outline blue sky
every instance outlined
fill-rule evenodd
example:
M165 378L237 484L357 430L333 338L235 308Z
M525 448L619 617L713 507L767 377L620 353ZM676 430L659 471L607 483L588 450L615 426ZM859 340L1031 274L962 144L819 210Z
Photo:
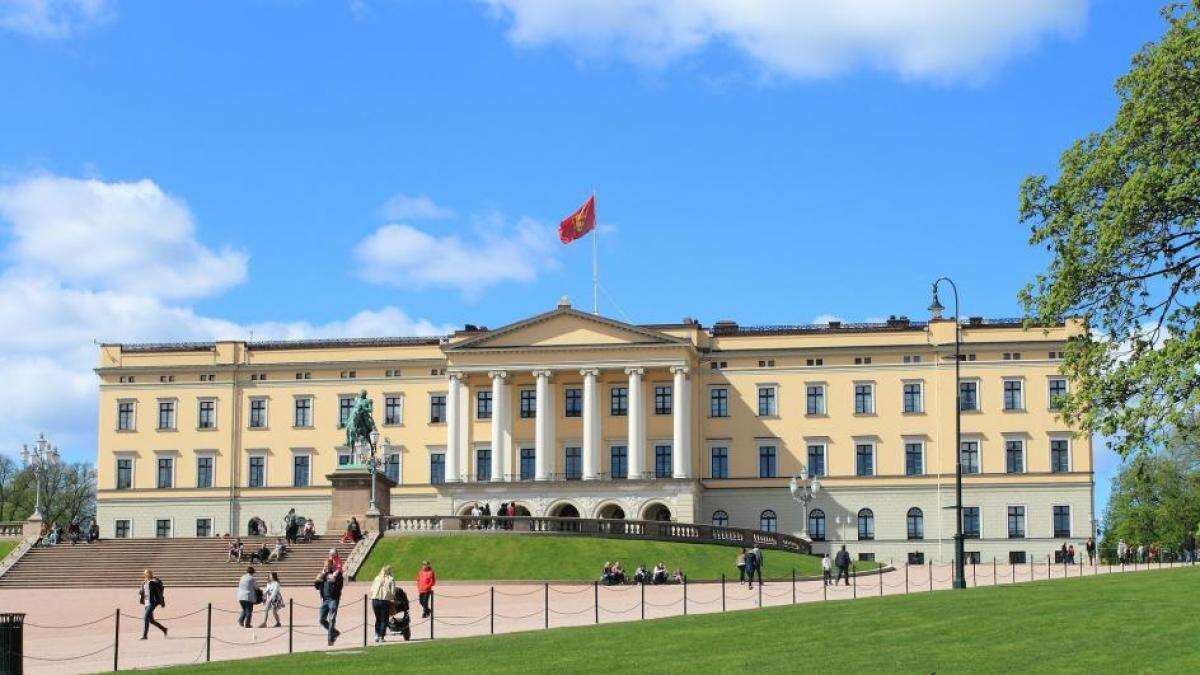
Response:
M549 308L564 292L583 305L590 297L590 246L557 244L554 224L596 189L601 223L602 312L637 322L734 319L742 323L805 323L827 315L861 321L896 314L924 317L930 279L946 273L959 281L966 315L1017 316L1016 291L1046 263L1016 219L1018 186L1024 175L1053 171L1059 153L1079 136L1107 125L1116 107L1112 86L1136 49L1162 32L1155 2L1081 1L980 3L972 10L941 0L906 3L817 2L818 11L765 3L756 12L707 0L649 5L643 0L568 3L359 1L129 2L118 0L0 0L0 313L6 324L0 371L11 385L0 397L0 442L7 453L43 429L73 458L94 457L93 341L437 331L466 322L496 325ZM1101 456L1097 490L1105 494L1114 461Z

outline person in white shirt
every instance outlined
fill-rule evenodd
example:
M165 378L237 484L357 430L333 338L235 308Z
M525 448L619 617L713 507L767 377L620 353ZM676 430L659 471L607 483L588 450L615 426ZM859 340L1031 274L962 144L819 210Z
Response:
M273 614L276 628L281 627L279 612L284 605L279 578L277 572L270 572L270 581L267 585L264 591L264 609L262 622L259 627L266 627L268 615Z
M392 613L392 604L394 600L396 587L392 567L385 564L373 581L370 592L371 604L375 620L374 626L375 636L375 642L383 642L386 634L388 620Z
M832 578L831 573L831 560L827 551L826 554L821 559L823 575L823 580L825 585L831 585Z
M255 570L252 566L246 568L246 572L239 580L237 591L237 599L241 607L241 613L238 620L238 625L247 628L252 628L252 613L258 591L254 577Z

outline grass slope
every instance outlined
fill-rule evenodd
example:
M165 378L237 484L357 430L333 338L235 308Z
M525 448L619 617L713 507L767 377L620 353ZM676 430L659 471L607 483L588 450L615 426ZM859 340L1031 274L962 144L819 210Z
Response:
M371 649L362 654L333 656L315 653L171 669L171 673L347 673L392 672L450 673L613 672L668 673L688 669L693 672L983 672L1200 672L1200 652L1194 647L1200 621L1195 609L1200 598L1200 567L984 588L794 606L478 638L468 638Z
M7 556L20 542L20 540L14 539L0 539L0 560Z
M671 571L681 567L691 580L718 579L722 573L738 577L734 561L739 549L726 546L632 540L540 535L498 534L463 534L434 536L389 536L379 540L357 575L358 580L371 580L384 564L392 564L398 579L414 578L422 560L431 560L440 580L596 580L606 561L621 561L631 576L638 563L643 563L649 568L661 560ZM790 576L793 567L798 574L820 574L820 563L817 557L772 551L765 551L765 576Z

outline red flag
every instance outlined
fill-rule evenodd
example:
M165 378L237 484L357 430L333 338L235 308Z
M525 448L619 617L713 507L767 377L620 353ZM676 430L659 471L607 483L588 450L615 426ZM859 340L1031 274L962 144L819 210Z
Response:
M582 237L595 228L595 204L593 195L575 212L560 222L559 230L560 240L564 245Z

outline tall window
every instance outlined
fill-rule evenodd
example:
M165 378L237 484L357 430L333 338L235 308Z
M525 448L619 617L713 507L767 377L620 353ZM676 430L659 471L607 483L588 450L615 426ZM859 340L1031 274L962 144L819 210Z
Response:
M670 478L672 475L672 447L669 445L655 445L655 478Z
M131 520L126 519L115 520L115 527L114 536L119 539L124 538L129 538L131 534Z
M353 409L355 399L351 396L340 396L339 401L338 428L344 428L349 419Z
M116 489L128 489L132 488L133 466L133 460L130 458L117 458Z
M212 400L200 400L198 403L198 410L197 425L199 429L214 429L216 426L216 419L215 410L216 402Z
M777 391L775 386L760 386L758 389L758 415L761 417L774 417L777 413Z
M1004 411L1019 411L1024 409L1022 380L1008 379L1003 382Z
M156 522L155 534L156 538L169 538L171 535L171 519L157 519Z
M525 447L520 449L520 460L519 475L521 481L533 480L535 476L536 458L536 452L534 448Z
M213 480L214 458L209 456L197 457L197 488L211 488L213 485Z
M875 532L874 524L874 517L873 513L870 509L864 508L859 511L857 515L858 529L858 540L873 540Z
M613 479L623 479L627 478L628 470L628 453L627 446L619 445L615 445L610 447L610 477Z
M777 515L773 510L768 509L761 512L759 529L766 532L777 532Z
M772 445L759 446L759 478L772 478L777 476L777 458L776 447Z
M807 447L807 456L808 460L807 467L809 474L813 477L822 477L826 475L825 444L809 444Z
M808 526L807 528L809 537L814 541L825 541L826 537L826 518L822 509L813 509L808 516Z
M1067 395L1067 380L1064 378L1051 378L1048 382L1048 395L1049 409L1054 411L1061 410L1063 398Z
M1005 440L1006 473L1024 473L1024 441L1016 439Z
M311 428L313 425L312 412L313 399L309 397L303 397L294 399L294 426L298 428Z
M963 529L964 537L975 538L980 538L980 512L979 507L968 507L964 506L962 509Z
M173 458L165 457L161 457L157 459L157 487L161 489L173 487Z
M627 416L628 412L628 388L624 386L614 386L610 392L610 416Z
M923 411L922 390L922 384L918 382L912 382L903 384L903 413L919 413Z
M710 416L716 418L721 418L728 417L728 389L723 387L715 387L710 390Z
M212 536L212 518L196 518L196 526L195 530L197 538L206 538Z
M117 431L134 431L134 401L122 401L118 403L118 416Z
M388 478L397 484L401 482L400 469L400 454L396 453L391 453L386 455L384 464L385 474Z
M249 459L248 488L265 487L265 468L266 458L262 456L252 456Z
M403 397L399 396L385 396L384 419L384 424L391 425L398 425L403 423Z
M310 457L305 453L300 455L295 455L293 459L293 487L308 487L310 482Z
M724 446L712 446L710 452L711 460L710 467L711 478L718 479L729 478L728 467L728 447Z
M909 476L923 475L923 444L920 442L909 442L905 444L905 473Z
M654 411L656 415L668 415L672 413L672 385L656 385L654 388Z
M980 464L979 441L968 440L961 443L961 456L962 470L964 474L976 474L980 472Z
M1067 439L1053 439L1050 441L1051 465L1051 471L1057 473L1067 472L1070 470L1069 461L1069 445Z
M175 401L158 401L158 429L163 430L173 430L176 428L175 413L176 408Z
M476 481L487 481L491 480L492 470L492 452L490 448L478 448L476 451Z
M960 382L959 405L961 411L979 411L978 388L978 383L973 381Z
M430 484L444 484L446 479L445 472L445 453L430 453L429 457L430 461Z
M569 446L565 448L565 463L564 467L565 473L566 480L578 480L582 478L582 451L580 447L573 447Z
M430 395L430 423L444 423L446 420L446 395Z
M923 513L921 508L913 507L908 510L906 519L907 527L907 538L910 540L918 540L923 539Z
M1071 528L1070 507L1065 505L1057 505L1053 507L1053 536L1056 538L1069 538L1071 535Z
M1008 516L1008 538L1021 538L1025 537L1025 506L1009 506L1007 510Z
M712 520L712 525L720 527L728 527L729 519L727 512L723 510L718 510L713 513Z
M583 406L583 391L579 388L567 388L565 391L565 409L564 413L565 417L581 417Z
M811 415L822 415L826 413L825 394L825 385L808 385L806 388L806 414Z
M874 411L873 396L873 386L870 384L856 384L854 388L854 394L855 414L872 414Z
M871 444L856 444L856 475L861 476L870 476L874 474L873 467L873 462L874 446Z
M480 420L492 419L492 407L493 403L492 396L492 392L489 388L476 392L476 418Z
M523 419L533 419L536 415L536 390L528 389L521 389L519 397L519 416Z
M265 399L258 398L250 400L249 428L265 428L267 425L267 402Z

